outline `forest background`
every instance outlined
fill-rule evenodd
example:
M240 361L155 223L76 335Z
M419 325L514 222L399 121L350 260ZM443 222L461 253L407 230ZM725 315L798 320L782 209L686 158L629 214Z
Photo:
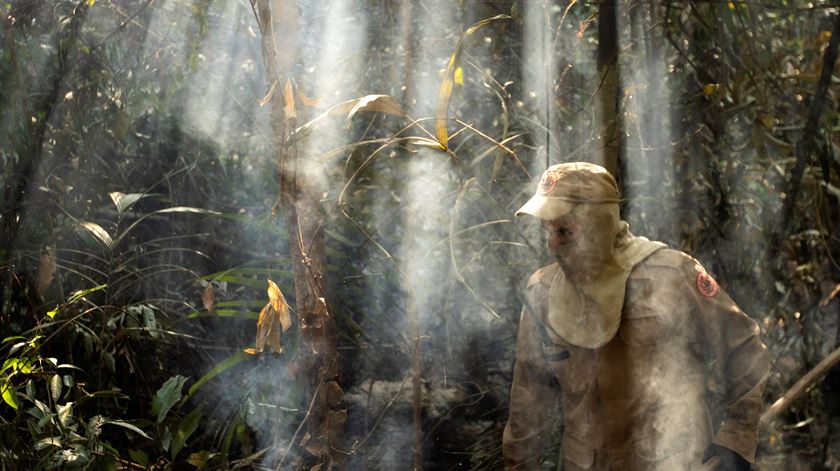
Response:
M746 312L758 321L774 362L764 401L769 406L838 346L840 147L840 76L836 75L840 5L814 0L603 0L599 2L439 0L3 0L0 66L0 160L3 188L0 204L0 469L498 469L524 281L547 260L539 228L512 215L534 190L536 177L551 163L583 159L603 164L617 175L625 198L621 211L636 234L664 241L698 258ZM840 469L840 374L836 368L815 378L762 429L758 469ZM545 452L545 469L556 469L557 447Z

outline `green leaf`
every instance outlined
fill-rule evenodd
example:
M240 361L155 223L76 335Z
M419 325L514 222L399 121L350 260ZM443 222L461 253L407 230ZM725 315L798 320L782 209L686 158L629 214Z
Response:
M182 396L182 390L187 378L180 375L176 375L167 380L156 393L152 401L151 408L152 413L156 418L158 424L162 423L172 406L178 402Z
M216 211L200 208L192 207L178 206L180 207L172 207L159 210L153 212L158 214L175 213L190 213L210 215L219 216L223 214Z
M107 287L107 284L101 284L103 285L98 285L88 289L82 290L76 292L68 299L67 304L71 304L79 300L92 293L103 289Z
M237 351L222 361L218 364L189 388L188 392L184 399L185 402L189 398L202 386L211 379L224 371L249 358L251 356L241 351Z
M2 397L5 403L14 409L19 410L20 406L13 386L10 381L6 381L0 388L2 391Z
M122 421L116 420L112 420L108 419L103 423L119 426L130 430L134 432L147 439L151 440L152 438L142 430L138 427L132 424Z
M59 307L57 305L55 308L47 312L47 316L51 318L52 319L57 315L59 311Z
M173 436L170 450L172 459L174 460L185 444L186 440L194 433L198 426L203 412L202 407L198 407L190 412L180 423Z
M79 223L80 228L85 230L95 237L105 248L110 249L114 243L112 238L108 232L103 228L99 225L95 223L87 221Z
M35 443L34 448L37 451L39 451L50 446L61 447L61 442L60 437L48 437L50 438L45 438Z
M129 449L128 453L131 459L144 467L149 467L149 459L148 454L140 450L133 450Z
M149 195L141 193L136 193L126 194L119 192L110 192L109 195L114 203L119 213L123 212L129 208L135 203L144 197Z
M57 374L52 376L50 383L50 394L53 400L57 402L61 395L62 389L62 383L60 375Z
M74 403L72 401L65 404L58 406L57 411L58 418L61 424L66 427L70 425L74 418L73 415L73 407Z

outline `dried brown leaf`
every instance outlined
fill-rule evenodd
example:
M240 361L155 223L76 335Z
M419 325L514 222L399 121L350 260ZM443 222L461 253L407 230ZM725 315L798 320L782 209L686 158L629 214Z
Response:
M283 332L287 331L291 326L291 318L287 301L279 288L272 280L268 280L268 293L270 304L279 322Z
M309 107L314 107L318 106L321 102L323 98L309 98L298 86L297 92L297 96L302 105Z
M55 246L48 246L46 249L46 253L40 258L38 270L38 278L37 293L40 297L49 288L54 278L55 272L57 271L55 250Z
M211 315L215 313L215 303L216 299L214 290L211 284L209 282L202 295L202 303L204 307Z
M329 118L339 117L345 115L348 122L359 112L375 112L403 117L407 114L393 97L387 95L373 94L342 102L331 107L323 113L310 121L297 128L290 136L291 140L296 141L310 134L315 127Z
M397 101L393 97L386 95L367 95L358 99L357 103L354 104L348 113L347 118L349 122L358 112L376 112L400 116L404 116L405 112Z
M267 291L268 296L270 305L274 308L275 311L279 311L281 309L281 305L285 303L285 299L283 294L278 285L272 280L268 278L267 282L268 286Z
M275 80L272 84L268 92L263 99L261 99L259 103L260 107L264 106L268 103L269 103L273 96L279 84L279 80Z
M287 119L292 119L297 117L295 100L294 91L294 86L291 78L287 79L285 84L283 96L284 108L284 114Z
M271 305L269 302L261 311L258 318L257 324L256 339L254 351L257 353L263 352L269 334L268 327L270 323L271 309Z

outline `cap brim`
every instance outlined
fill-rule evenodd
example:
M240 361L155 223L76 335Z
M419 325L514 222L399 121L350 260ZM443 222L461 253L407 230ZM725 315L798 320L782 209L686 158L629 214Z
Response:
M525 203L515 214L516 216L529 215L545 220L551 220L556 219L568 213L574 208L575 204L559 198L553 198L540 195L535 195Z

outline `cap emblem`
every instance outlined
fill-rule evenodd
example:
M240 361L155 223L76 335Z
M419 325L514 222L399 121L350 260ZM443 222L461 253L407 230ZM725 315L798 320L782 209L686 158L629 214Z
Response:
M538 193L544 196L552 192L555 188L559 179L553 172L547 171L543 175L538 186Z

